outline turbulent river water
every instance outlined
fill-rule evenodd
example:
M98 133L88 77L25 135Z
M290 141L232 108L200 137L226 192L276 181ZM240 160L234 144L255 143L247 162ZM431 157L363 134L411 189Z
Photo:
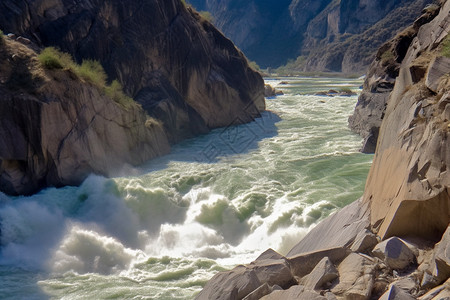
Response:
M1 250L0 255L0 299L192 299L210 277L239 263L249 263L267 248L272 248L284 254L319 221L331 213L360 197L363 191L365 181L373 156L358 153L362 140L347 129L347 119L356 104L357 97L323 97L308 95L318 91L348 87L357 91L361 81L348 79L281 78L265 81L284 91L285 95L267 99L267 111L253 123L214 130L209 134L189 140L175 146L170 154L131 171L128 176L110 179L92 175L80 187L50 188L30 197L10 198L0 193Z

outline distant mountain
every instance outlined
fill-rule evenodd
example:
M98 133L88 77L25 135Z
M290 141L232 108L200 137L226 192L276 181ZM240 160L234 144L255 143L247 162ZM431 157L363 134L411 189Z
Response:
M385 42L393 37L420 15L420 11L433 0L265 0L261 1L253 0L249 1L237 0L189 0L191 4L199 10L208 10L214 18L214 24L220 29L252 60L256 61L261 67L277 67L285 64L290 59L294 59L301 56L296 62L290 64L291 68L301 71L332 71L350 73L363 73L373 59L377 49Z

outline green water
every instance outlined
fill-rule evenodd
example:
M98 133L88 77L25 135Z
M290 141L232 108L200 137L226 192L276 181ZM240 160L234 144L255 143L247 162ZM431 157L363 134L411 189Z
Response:
M267 111L253 123L216 130L209 134L186 141L174 147L170 154L129 172L128 176L113 179L91 176L79 187L45 190L34 196L11 199L0 194L1 249L0 262L0 294L3 299L191 299L214 274L240 263L248 263L269 247L285 253L320 220L361 196L372 157L358 152L362 140L347 129L347 119L356 104L357 97L321 97L308 95L316 91L349 87L357 91L362 81L347 79L282 78L265 80L285 92L284 96L267 99ZM286 80L290 84L279 84Z

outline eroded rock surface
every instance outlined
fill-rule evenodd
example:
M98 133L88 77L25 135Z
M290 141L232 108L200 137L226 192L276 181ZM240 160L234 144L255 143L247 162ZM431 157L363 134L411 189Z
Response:
M1 97L3 122L0 135L5 138L0 149L0 173L1 181L0 190L12 194L32 193L43 187L79 183L90 172L106 175L126 164L137 164L168 151L167 139L170 144L208 131L213 128L252 121L265 109L263 78L250 68L244 55L210 23L192 9L186 7L178 0L121 1L117 0L106 1L94 0L86 1L6 0L0 2L0 29L19 38L21 43L39 52L42 47L53 46L71 54L79 63L86 59L98 60L104 68L110 81L116 79L122 84L127 95L139 102L146 113L156 121L158 129L146 137L144 131L123 133L116 129L113 138L107 133L117 127L143 127L146 121L145 113L137 107L135 115L100 105L102 96L61 76L62 82L50 84L67 93L48 91L33 79L16 80L14 87L3 85L4 91ZM27 74L26 65L3 60L4 68L17 68L16 72ZM76 136L77 123L86 118L85 125ZM65 151L70 148L86 149L85 153L69 151ZM56 129L56 140L50 142L53 132L45 131ZM130 143L136 145L136 149L128 149ZM100 123L102 114L108 122ZM77 97L76 90L80 91L81 101ZM46 142L51 143L51 149L47 150ZM102 161L113 161L110 166ZM96 159L104 154L105 159ZM21 95L19 90L27 90ZM76 113L82 115L77 120ZM75 146L74 141L82 141Z

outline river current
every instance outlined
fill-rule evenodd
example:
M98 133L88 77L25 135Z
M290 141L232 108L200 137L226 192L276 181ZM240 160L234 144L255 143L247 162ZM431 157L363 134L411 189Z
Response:
M0 192L0 299L192 299L215 273L242 263L249 263L268 247L285 254L319 221L331 213L359 198L362 194L367 174L373 157L359 153L361 138L348 130L347 119L357 102L357 97L329 97L311 96L314 92L345 87L358 91L362 81L356 79L298 78L278 78L265 81L285 92L282 96L266 99L268 111L252 123L219 129L174 146L170 154L128 172L127 176L110 179L91 175L80 187L50 188L30 197L8 197Z

